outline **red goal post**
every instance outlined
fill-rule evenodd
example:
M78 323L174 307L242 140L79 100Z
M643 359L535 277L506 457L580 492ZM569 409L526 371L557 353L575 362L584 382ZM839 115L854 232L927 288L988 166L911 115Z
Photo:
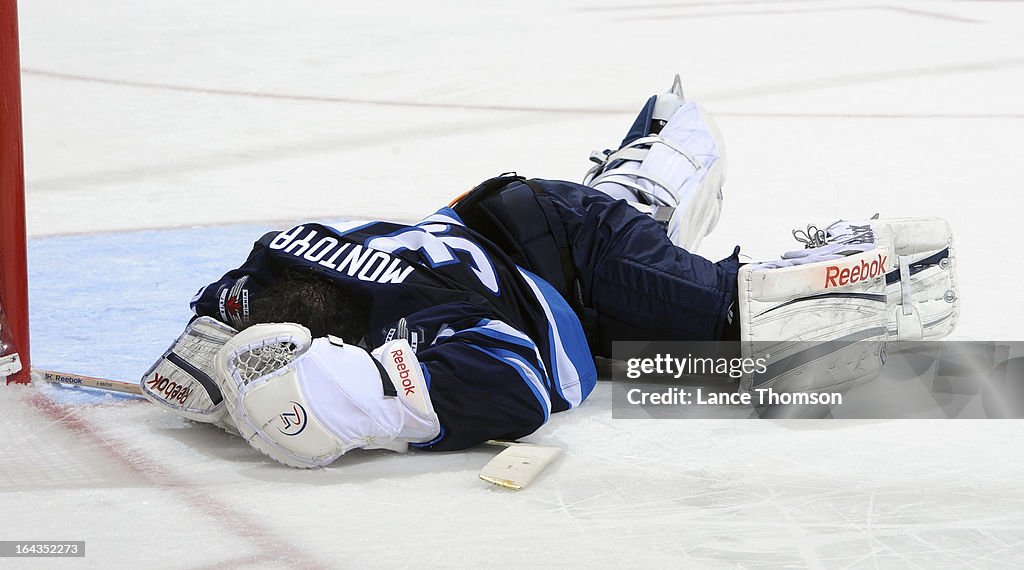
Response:
M16 0L0 0L0 322L7 320L0 332L0 338L13 346L9 347L0 346L0 357L17 351L22 364L22 371L7 377L7 383L29 383L29 338L25 208L22 139L22 126L17 7Z

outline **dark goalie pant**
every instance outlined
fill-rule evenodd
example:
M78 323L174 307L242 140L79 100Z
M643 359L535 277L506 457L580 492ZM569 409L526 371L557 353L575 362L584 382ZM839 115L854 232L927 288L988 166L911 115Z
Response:
M610 357L613 340L687 340L708 341L720 339L736 294L739 248L729 257L716 263L675 246L658 223L622 200L614 200L593 189L572 182L522 178L511 174L485 181L452 206L467 225L503 249L518 264L547 280L565 297L582 320L594 355Z

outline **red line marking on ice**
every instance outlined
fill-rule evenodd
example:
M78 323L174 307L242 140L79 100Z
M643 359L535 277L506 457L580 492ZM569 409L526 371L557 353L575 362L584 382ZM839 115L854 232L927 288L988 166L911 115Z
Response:
M212 563L208 565L195 567L190 570L222 570L226 568L242 568L248 566L255 565L264 561L258 556L244 556L231 559Z
M77 81L129 87L203 94L276 100L370 105L394 107L571 114L584 115L620 115L633 113L635 109L609 109L554 107L533 107L509 105L471 104L377 100L360 98L272 93L240 90L198 87L106 78L22 68L23 74L63 80ZM970 71L980 71L1020 65L1024 60L1015 59L1001 62L986 62L947 66L936 70L898 70L881 74L831 78L839 83L819 80L747 90L739 92L710 93L705 96L704 102L748 97L747 96L791 92L869 82L881 80ZM828 112L812 113L738 112L716 111L714 116L733 117L856 119L1023 119L1024 114L1014 113L870 113Z
M40 394L35 394L27 399L31 405L79 437L92 443L131 471L139 475L163 491L175 495L192 509L205 515L230 532L252 543L259 555L253 558L262 563L271 562L282 567L309 568L327 568L323 564L308 557L297 547L284 541L274 533L246 515L232 508L200 488L175 474L166 467L135 450L129 451L125 442L104 436L89 420L77 414L75 409L62 406Z
M622 20L668 20L691 19L720 18L742 16L766 16L823 13L832 13L875 10L882 11L890 11L912 16L926 17L962 23L978 24L983 22L970 18L920 10L884 5L876 6L860 6L821 8L804 8L761 10L744 10L679 14L670 14L650 16L626 17Z
M616 5L578 8L573 11L580 12L597 12L670 9L685 8L703 8L727 6L756 4L760 5L767 4L792 4L796 3L803 4L823 0L735 0L731 1L725 0L711 0L713 1L679 2L638 5Z
M501 111L595 115L608 115L629 112L616 109L607 109L560 107L539 107L479 104L442 103L438 102L381 100L349 97L290 94L167 84L121 79L116 79L23 68L22 74L67 80L141 88L192 93L277 100L325 103L341 103L393 107L494 111Z

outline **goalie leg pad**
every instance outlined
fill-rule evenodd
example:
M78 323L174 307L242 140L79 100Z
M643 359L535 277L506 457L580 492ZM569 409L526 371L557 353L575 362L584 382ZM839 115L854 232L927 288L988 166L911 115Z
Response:
M230 430L221 392L214 379L215 374L214 359L219 351L238 331L210 317L199 317L191 322L182 333L143 376L140 383L143 394L148 400L162 408L193 421L217 424Z
M781 268L746 265L738 271L742 353L745 358L764 359L766 372L748 375L741 379L741 389L747 391L768 388L789 391L817 391L833 389L872 378L879 372L883 363L888 314L885 289L886 255L879 248L842 258Z
M689 251L696 250L703 238L717 226L722 204L722 190L726 177L726 162L724 140L715 120L698 103L683 101L678 75L671 91L648 101L633 128L640 126L644 134L631 132L625 144L616 151L594 152L590 159L598 164L585 175L583 183L616 199L623 199L665 226L666 232L673 243ZM658 119L666 121L658 134L651 134L651 121ZM659 110L662 103L668 104Z
M871 377L880 369L884 354L883 341L934 340L946 336L955 328L959 315L956 256L951 229L945 220L933 218L866 219L873 236L872 249L840 259L783 267L762 264L744 266L739 273L739 308L744 355L772 355L766 374L745 378L744 388L751 389L776 384L799 390L824 389ZM851 247L840 242L839 249ZM885 334L875 334L881 326Z
M680 110L681 115L691 113L695 116L677 127L675 116L662 131L662 135L689 141L703 129L707 131L713 144L713 149L702 149L697 157L704 165L679 188L679 203L666 228L672 241L685 249L695 251L705 236L710 234L716 227L720 216L723 200L722 190L726 177L726 158L724 140L714 119L699 105L695 104L692 111ZM651 160L656 160L656 154L665 153L665 148L652 148Z

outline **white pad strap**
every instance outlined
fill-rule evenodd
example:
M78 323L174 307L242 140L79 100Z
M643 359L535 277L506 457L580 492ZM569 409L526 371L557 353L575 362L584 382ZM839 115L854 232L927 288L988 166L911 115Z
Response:
M665 206L673 207L678 203L678 199L674 191L670 190L664 181L646 173L634 171L625 172L620 168L606 172L590 182L593 187L603 183L614 183L633 190L637 195L646 198L650 203ZM636 179L643 179L648 181L661 189L673 199L671 201L660 196L635 182Z
M913 285L911 282L910 261L910 257L902 254L898 259L901 287L902 315L907 316L913 314L913 306L912 302L913 294Z
M635 140L613 153L601 156L602 162L596 170L592 169L583 183L595 188L602 183L615 183L630 189L657 205L675 207L680 203L677 189L666 180L638 166L655 145L663 145L671 149L688 161L697 172L704 167L678 144L659 135L650 135ZM667 195L671 201L634 181L642 178ZM626 163L604 171L608 164L622 161Z
M959 316L959 290L957 280L957 261L952 230L943 218L917 218L895 218L870 220L871 227L881 245L896 261L888 280L887 294L890 307L889 334L891 341L935 340L948 335L955 329Z

